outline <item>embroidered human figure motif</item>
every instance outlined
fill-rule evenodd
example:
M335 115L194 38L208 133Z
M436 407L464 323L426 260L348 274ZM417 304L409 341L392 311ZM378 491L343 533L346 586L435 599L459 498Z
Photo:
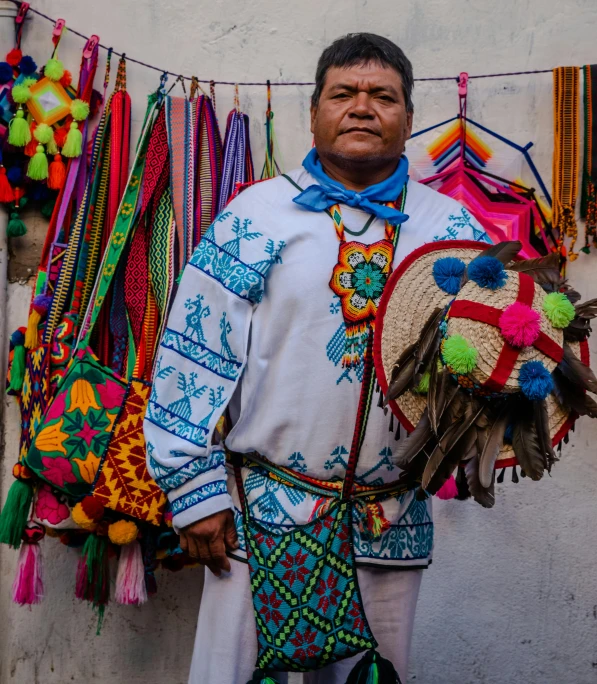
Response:
M228 342L227 336L232 332L232 326L227 320L226 316L226 312L223 312L220 322L221 336L220 334L221 350L221 355L226 358L230 360L236 360L237 356L233 352Z
M190 372L188 380L184 373L179 372L177 385L179 390L183 391L183 397L170 403L167 408L172 413L185 420L191 419L192 410L191 399L196 399L201 397L207 388L207 385L197 386L197 380L198 374L194 372Z
M204 299L203 295L198 294L195 300L187 299L185 303L185 308L192 311L185 317L186 327L184 333L185 335L203 345L207 345L203 330L202 321L211 315L210 307L202 304Z

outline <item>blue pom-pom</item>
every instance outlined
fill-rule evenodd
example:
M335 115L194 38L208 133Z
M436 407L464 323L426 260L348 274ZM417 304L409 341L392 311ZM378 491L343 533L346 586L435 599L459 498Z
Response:
M44 183L33 183L30 188L29 192L29 196L31 200L36 201L43 201L49 197L50 191Z
M461 279L465 269L465 263L460 259L453 257L444 257L437 260L433 266L433 276L438 287L448 294L455 295L459 292L460 288Z
M0 62L0 84L5 84L13 79L13 68L6 62Z
M505 283L508 277L502 264L496 257L479 257L471 262L468 267L468 277L479 286L487 289L494 290L501 288Z
M545 399L552 391L554 386L552 376L542 362L538 361L528 361L522 365L519 374L519 385L524 395L529 399L535 401L540 401Z
M19 67L21 74L28 76L34 73L37 69L37 65L31 56L26 55L22 57Z
M22 182L23 178L23 172L20 166L13 166L7 169L7 177L11 184L18 185Z
M13 332L10 338L10 341L13 346L20 346L24 345L25 337L21 330L17 329L17 330Z

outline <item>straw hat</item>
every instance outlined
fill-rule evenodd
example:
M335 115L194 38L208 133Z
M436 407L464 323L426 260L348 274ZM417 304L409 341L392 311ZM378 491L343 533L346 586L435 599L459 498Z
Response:
M516 258L521 243L511 242L490 246L470 241L445 241L425 245L411 253L390 277L378 309L374 346L374 357L378 381L390 408L409 433L417 430L401 447L397 463L421 486L420 497L437 492L459 465L460 490L469 490L482 505L493 505L494 469L520 465L525 474L536 480L557 460L553 449L565 436L579 413L597 417L597 404L585 392L597 390L597 381L589 368L588 346L589 320L597 314L595 302L574 306L580 297L560 278L557 255L525 261Z

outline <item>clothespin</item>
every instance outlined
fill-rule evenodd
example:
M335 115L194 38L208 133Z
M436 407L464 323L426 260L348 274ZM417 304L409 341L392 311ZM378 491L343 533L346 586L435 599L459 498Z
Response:
M22 2L19 7L17 15L14 22L18 25L22 25L30 8L30 4L26 2Z
M458 79L459 110L460 126L460 156L463 162L465 158L466 136L466 119L467 97L468 84L469 76L467 72L461 72Z
M196 76L192 76L191 79L190 91L189 100L191 101L195 99L197 92L199 88L199 84L198 80Z
M65 19L58 19L55 24L52 35L52 41L55 47L57 47L60 40L62 36L63 31L66 25Z
M461 72L459 76L458 83L458 93L460 98L467 97L467 91L469 76L467 72Z
M186 97L187 93L185 84L185 80L184 76L180 75L179 75L177 80L180 81L183 91L184 96Z
M86 59L90 59L94 51L98 45L100 40L99 36L94 34L88 39L83 52L83 57Z

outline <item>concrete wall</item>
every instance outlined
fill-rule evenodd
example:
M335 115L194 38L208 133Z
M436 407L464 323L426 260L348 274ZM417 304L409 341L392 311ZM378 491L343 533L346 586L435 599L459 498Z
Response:
M414 639L412 681L441 684L588 684L597 680L597 471L595 452L597 426L582 421L552 477L540 482L500 485L495 509L488 512L471 503L440 503L436 506L437 538L434 565L425 574ZM596 61L597 3L593 0L503 0L499 2L458 0L305 0L293 3L256 0L252 2L137 0L34 0L35 7L54 17L62 17L83 33L98 33L106 45L173 71L224 80L311 80L319 53L333 38L350 31L371 30L396 39L412 59L417 77L531 69ZM44 604L29 611L12 606L9 597L16 554L0 550L0 682L59 684L70 682L178 684L186 681L201 587L200 570L159 576L160 595L142 608L111 607L107 612L102 636L94 637L95 620L90 610L73 599L75 555L49 539L45 543L48 597ZM548 75L480 80L470 83L469 115L523 144L534 140L533 157L549 183L552 146L552 77ZM297 165L309 146L308 115L309 88L292 86L273 90L277 132L287 169ZM416 84L416 129L450 117L457 111L456 87L451 81ZM22 284L9 285L7 304L3 304L2 266L5 253L0 243L0 337L25 321L29 292ZM240 88L241 105L252 116L252 139L257 167L262 163L265 88ZM146 94L157 85L159 74L131 64L128 73L136 130L143 114ZM3 498L10 482L10 469L17 452L18 422L14 403L6 400ZM50 25L36 17L29 23L24 46L41 62L50 55ZM595 254L573 263L569 277L584 295L595 294ZM81 40L67 34L60 55L76 71ZM224 85L217 88L217 107L221 122L232 105L233 89ZM0 18L1 53L11 33ZM591 347L597 353L597 336Z

